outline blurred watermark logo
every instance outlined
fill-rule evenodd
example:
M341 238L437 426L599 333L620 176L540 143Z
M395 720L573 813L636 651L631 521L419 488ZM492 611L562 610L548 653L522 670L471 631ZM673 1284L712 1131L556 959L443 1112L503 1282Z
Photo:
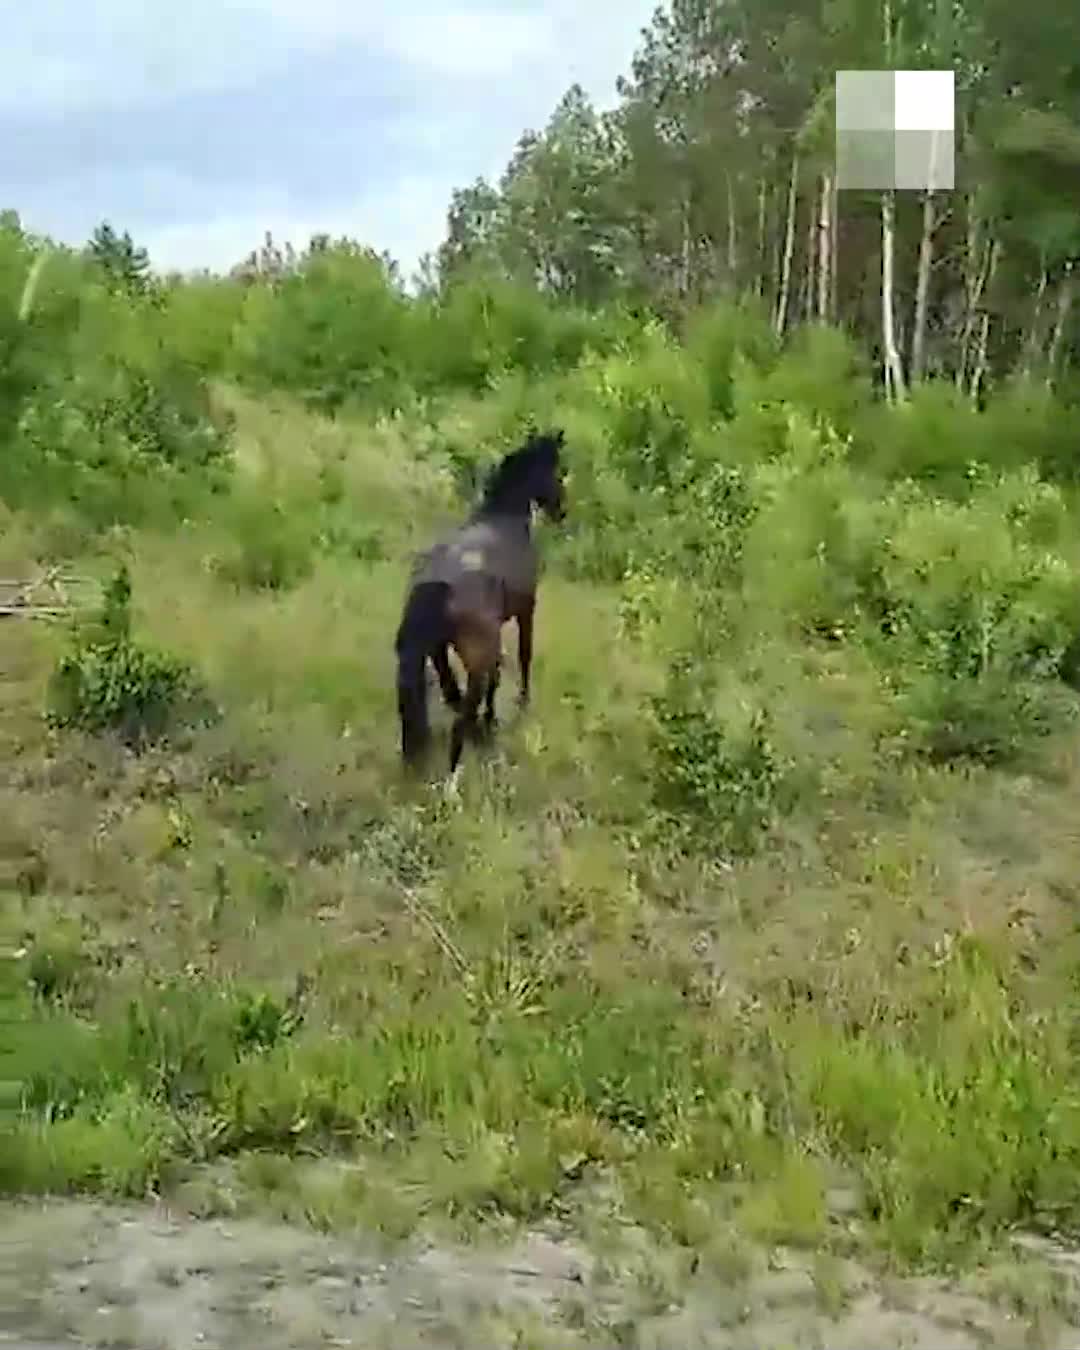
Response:
M876 71L839 71L836 75L836 182L838 189L944 191L954 188L955 79L953 70L880 70Z

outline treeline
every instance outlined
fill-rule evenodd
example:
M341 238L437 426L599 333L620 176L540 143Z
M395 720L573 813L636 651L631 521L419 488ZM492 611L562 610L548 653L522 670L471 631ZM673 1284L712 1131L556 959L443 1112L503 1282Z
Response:
M192 489L204 492L228 459L229 423L210 393L218 377L255 391L286 390L317 410L412 417L435 426L448 401L501 390L490 432L557 400L555 377L623 382L616 408L596 436L656 474L694 456L694 430L721 424L750 417L783 419L762 400L803 408L895 475L955 475L976 459L1002 467L1031 462L1059 482L1073 479L1079 459L1080 328L1072 298L1080 238L1080 9L1036 0L1022 11L1003 0L925 4L884 0L881 8L797 0L672 0L647 29L616 109L601 115L572 87L542 133L525 135L498 185L479 183L454 195L445 242L410 294L393 259L353 240L315 236L301 252L267 241L227 275L157 276L133 239L104 224L81 250L29 235L13 211L0 214L0 495L10 507L61 498L102 523L162 507L175 514ZM832 95L837 68L953 66L958 82L957 191L942 196L835 192ZM879 390L918 408L905 424L882 422L876 408ZM965 417L992 398L996 409L992 432Z
M498 185L480 181L456 194L437 270L442 283L471 266L529 280L545 292L593 306L624 298L676 318L711 298L755 299L780 335L805 320L839 323L858 338L898 398L925 377L940 374L974 397L1017 370L1070 383L1080 351L1074 299L1080 244L1080 7L1043 0L1020 6L1009 0L781 0L669 0L646 32L615 111L598 115L578 88L570 89L541 133L525 135ZM834 82L837 69L953 69L956 74L956 192L940 194L837 192L834 177Z
M274 388L294 394L314 409L332 414L346 406L370 415L418 411L443 393L481 394L508 373L568 370L589 350L611 350L630 335L635 324L623 313L591 313L505 279L460 281L436 295L409 297L389 261L353 241L313 240L310 248L293 257L264 247L254 274L162 278L151 273L145 253L127 236L103 225L85 249L68 248L27 234L10 210L0 222L0 498L13 508L63 500L103 524L161 508L175 515L189 491L203 491L228 460L229 424L211 397L214 379L226 379L260 394Z

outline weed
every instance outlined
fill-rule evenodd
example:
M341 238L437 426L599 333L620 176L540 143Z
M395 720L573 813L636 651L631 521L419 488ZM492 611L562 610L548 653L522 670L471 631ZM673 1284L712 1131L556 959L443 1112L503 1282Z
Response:
M76 728L95 733L114 731L133 747L160 737L182 712L197 708L204 695L187 662L134 641L131 634L131 579L125 566L120 567L107 588L99 620L89 631L75 634L70 651L62 656L50 681L48 717L55 728Z
M700 668L690 659L674 666L666 692L653 701L656 720L654 801L664 814L664 828L674 835L689 835L696 844L729 853L744 854L752 851L772 822L783 799L786 770L769 735L769 714L761 707L751 710L741 726L721 719L707 701L707 694L695 690Z

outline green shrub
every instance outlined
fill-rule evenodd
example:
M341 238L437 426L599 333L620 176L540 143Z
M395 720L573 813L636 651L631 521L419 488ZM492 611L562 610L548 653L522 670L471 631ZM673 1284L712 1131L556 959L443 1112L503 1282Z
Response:
M914 741L937 758L964 756L997 763L1015 754L1028 738L1048 733L1071 716L1072 703L1054 683L1077 633L1080 579L1063 555L1036 541L1057 530L1055 495L1030 474L1006 476L975 490L967 503L949 503L906 490L892 497L892 524L880 551L877 578L889 625L867 637L892 679L915 734Z
M315 563L316 542L312 524L299 501L287 507L280 501L262 498L255 493L243 493L228 503L227 514L229 532L228 543L212 562L213 571L224 581L239 588L258 590L281 591L292 588L311 576Z
M753 465L790 452L790 419L793 413L814 430L821 430L844 441L852 436L873 404L872 389L865 358L849 335L835 329L815 325L799 329L779 359L762 369L745 359L738 361L733 414L726 436L730 455L737 455L740 463Z
M1059 687L1040 679L1015 680L999 672L980 678L955 678L933 671L908 677L900 703L905 715L913 747L932 761L972 760L993 766L1016 760L1036 738L1062 731L1075 716L1075 702Z
M708 429L711 419L711 395L703 369L688 357L659 325L652 325L630 351L583 361L580 376L582 395L598 403L603 412L613 462L630 486L640 492L666 493L689 476L692 462L691 446L697 433Z
M763 316L750 310L733 308L727 304L708 305L690 317L685 337L686 353L702 366L709 393L711 416L728 419L736 413L738 383L747 367L765 373L774 367L779 355L779 347L771 327Z
M1075 488L1080 480L1080 404L1070 405L1040 382L1018 379L1006 382L980 417L979 426L983 458L991 465L1013 466L1030 465L1050 481Z
M230 368L235 329L244 309L245 290L226 278L195 278L181 280L166 289L156 325L163 347L187 368L197 370L205 379L219 376Z
M16 297L4 293L3 259L0 255L0 346L6 348L7 383L0 388L0 437L6 440L0 460L0 495L12 507L47 508L63 506L98 528L156 516L160 519L187 514L192 503L219 488L230 463L231 424L213 409L204 376L160 342L160 312L153 302L112 293L65 250L49 251L33 309L23 321L11 316Z
M686 655L672 665L665 690L650 703L654 727L652 755L653 802L660 813L660 824L668 837L709 853L751 854L785 806L790 784L790 768L772 741L770 713L760 706L718 710L705 665Z
M457 389L479 394L493 388L507 374L545 375L573 369L588 351L611 351L627 328L618 315L597 316L556 301L530 287L478 274L456 278L441 296L425 301L414 311L410 342L415 384L422 395L437 395Z
M107 589L100 618L87 632L75 633L71 649L61 657L49 683L47 717L55 728L78 728L92 733L115 732L127 743L134 746L160 738L168 728L186 715L207 715L209 709L204 693L187 662L136 642L131 636L130 579L126 567L120 567Z
M238 374L256 389L278 388L293 392L313 408L333 415L349 403L373 412L400 406L405 390L405 370L410 339L408 303L381 259L368 249L342 244L304 256L297 268L274 287L251 286L236 331L233 360Z
M874 474L889 480L914 480L943 495L962 499L968 497L983 464L996 472L1025 462L1015 443L988 440L986 419L954 385L944 380L924 383L913 390L909 403L900 409L879 403L864 413L857 434L857 456Z
M780 630L792 637L845 630L857 617L887 525L877 504L877 485L860 478L849 462L849 444L826 425L817 427L799 410L784 409L784 452L742 472L744 501L740 562L743 605L761 626Z
M740 469L723 464L716 464L705 470L673 503L682 520L679 543L690 573L702 585L736 584L741 581L743 556L748 531L759 510L750 475Z

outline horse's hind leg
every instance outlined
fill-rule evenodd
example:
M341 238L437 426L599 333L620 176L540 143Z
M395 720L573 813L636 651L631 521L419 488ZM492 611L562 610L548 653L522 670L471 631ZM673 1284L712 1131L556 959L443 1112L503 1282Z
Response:
M483 717L485 732L490 735L494 730L497 722L495 705L496 695L499 686L501 673L501 650L488 679Z
M437 675L445 704L452 709L458 709L462 701L462 695L449 661L449 647L447 643L442 643L432 652L431 659Z
M466 737L475 736L478 729L478 721L477 717L490 677L486 670L468 670L466 688L460 709L452 727L450 747L450 773L454 774L460 763Z
M519 676L520 684L518 702L522 710L528 706L530 699L530 678L533 647L535 597L530 597L519 611L517 617L519 660Z

